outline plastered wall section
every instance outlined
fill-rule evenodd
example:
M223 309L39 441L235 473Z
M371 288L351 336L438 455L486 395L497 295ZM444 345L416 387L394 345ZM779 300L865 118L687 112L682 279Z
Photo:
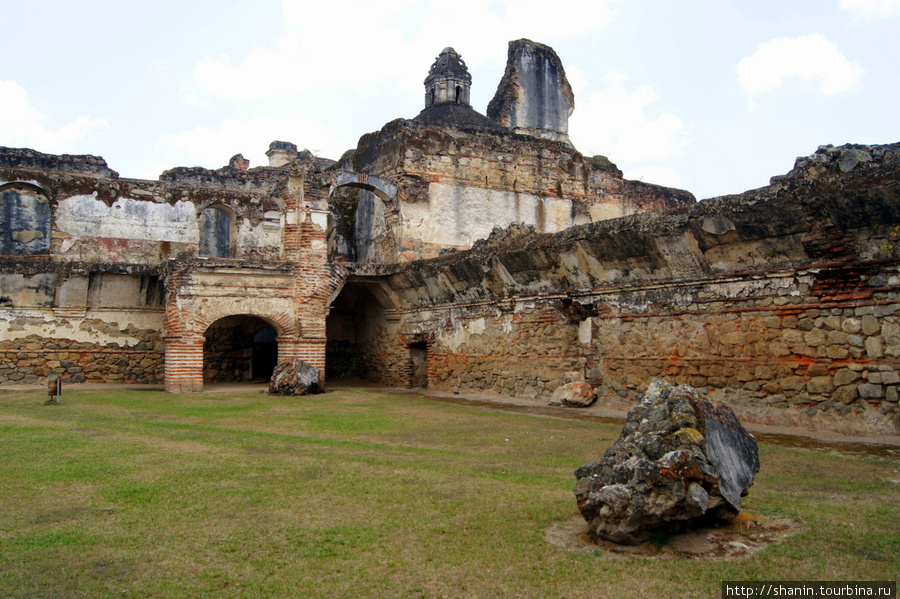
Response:
M449 246L470 247L476 240L486 238L495 226L505 227L515 222L530 225L543 232L557 232L572 225L572 204L570 200L524 193L469 187L432 182L429 187L429 202L409 203L403 207L403 238Z
M64 259L85 261L155 263L180 253L195 254L200 241L197 207L192 201L178 201L172 204L120 197L109 207L94 194L69 197L61 201L54 215L56 242L54 252ZM271 210L256 224L244 218L238 220L234 239L235 255L259 255L277 259L280 255L282 214Z
M52 258L73 267L28 265L25 270L45 270L49 272L0 273L0 384L26 384L44 381L49 374L61 374L66 382L161 383L163 379L165 312L161 297L148 304L146 284L154 275L105 274L94 270L121 269L153 273L170 255L196 255L199 239L196 204L188 201L166 203L120 196L109 206L94 193L71 196L60 200L52 218ZM255 222L247 218L239 219L234 239L238 254L280 258L282 213L271 211ZM277 308L267 305L265 282L262 290L249 295L257 310L270 315L293 312L290 300L283 300ZM234 308L224 301L222 309ZM257 284L251 276L246 284Z

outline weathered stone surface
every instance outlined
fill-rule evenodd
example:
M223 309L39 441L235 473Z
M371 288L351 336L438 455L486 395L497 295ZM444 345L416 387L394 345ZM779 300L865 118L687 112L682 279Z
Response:
M551 47L525 39L510 42L506 71L494 97L489 104L487 111L488 117L515 131L558 141L568 141L568 119L574 109L574 95L565 74L562 63Z
M322 393L325 391L320 375L319 369L301 360L297 359L293 361L282 362L278 364L273 372L269 388L269 393L283 395L302 395Z
M661 380L654 380L643 395L639 404L630 411L620 437L609 447L600 461L587 463L575 471L577 482L574 490L580 511L594 533L603 538L617 543L634 544L646 539L651 531L657 529L675 530L701 523L730 522L741 509L741 497L746 494L759 467L757 443L753 436L746 432L730 409L705 399L698 391L687 385L673 387Z
M0 148L0 384L32 382L55 372L70 380L164 383L169 391L199 391L206 382L268 380L277 355L299 355L317 367L390 385L475 393L485 390L546 402L561 383L603 380L600 397L633 403L645 382L656 376L709 389L749 420L865 434L898 433L894 411L900 391L900 249L896 237L900 214L900 145L822 147L769 187L697 203L689 193L627 180L606 157L586 157L562 139L569 94L552 50L524 40L511 45L513 76L505 78L499 112L526 119L505 125L479 114L468 105L469 78L460 57L448 48L425 87L434 103L412 120L398 119L364 138L336 164L286 141L270 144L269 166L251 168L237 155L223 168L174 168L153 181L121 178L99 158Z
M571 382L558 387L551 396L550 404L557 404L569 407L589 407L597 400L597 396L590 384L585 382Z

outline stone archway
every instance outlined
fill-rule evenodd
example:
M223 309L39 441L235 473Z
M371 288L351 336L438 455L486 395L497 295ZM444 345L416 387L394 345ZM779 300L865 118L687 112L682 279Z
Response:
M326 369L331 378L371 380L370 372L371 362L368 358L377 340L378 332L378 324L383 318L383 308L366 285L346 284L333 301L326 322Z
M386 202L391 202L396 198L398 189L396 185L386 180L376 176L362 173L357 173L350 171L340 171L337 174L332 190L346 186L362 188L373 193Z
M241 314L222 317L211 324L204 333L203 360L203 383L218 382L236 382L265 381L270 378L278 359L277 337L279 332L272 323L258 316Z
M396 302L382 282L367 277L351 276L332 295L329 301L329 311L326 321L326 342L325 353L326 368L330 378L355 379L400 386L405 386L404 374L408 351L396 330Z
M334 178L329 194L331 198L333 236L329 239L331 257L349 261L372 262L388 261L394 244L393 239L398 221L397 186L376 176L348 171L339 171Z

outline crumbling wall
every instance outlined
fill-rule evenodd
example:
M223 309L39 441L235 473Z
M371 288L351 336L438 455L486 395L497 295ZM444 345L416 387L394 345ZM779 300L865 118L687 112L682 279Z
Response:
M323 302L309 278L327 280L323 240L311 255L306 248L313 236L324 236L325 218L304 201L305 174L326 166L305 154L286 167L250 169L238 155L223 169L175 168L162 174L158 182L121 179L101 158L90 156L53 156L26 149L0 148L0 210L7 218L0 233L0 383L34 383L51 373L63 374L63 381L163 382L167 340L181 339L168 328L175 320L166 309L166 302L201 296L189 321L205 329L214 312L225 316L239 310L281 323L287 353L300 351L296 319L306 303ZM184 269L170 264L191 264L195 275L180 282L195 287L186 292L170 274ZM324 313L304 326L324 341ZM203 214L215 213L214 226L202 228ZM200 367L202 373L202 330L190 332L198 338ZM216 309L200 309L212 298ZM323 204L315 189L310 200ZM306 226L314 232L305 235L298 232ZM300 290L310 289L311 301ZM302 223L311 216L317 224Z
M817 168L774 179L771 187L746 194L708 201L668 214L644 214L577 227L551 236L520 227L498 232L469 251L413 264L382 278L384 287L396 299L401 335L432 335L429 357L430 385L445 390L485 390L544 399L573 371L596 385L602 397L632 400L653 376L710 389L752 420L862 432L897 432L900 427L900 253L896 249L896 231L900 229L900 154L897 147L853 147L820 149L820 157L797 162ZM870 157L843 171L850 150Z
M476 240L485 238L495 226L504 227L516 223L534 226L540 232L559 232L571 226L648 210L667 210L694 203L694 197L687 192L625 180L614 165L586 159L569 145L501 130L438 126L417 121L395 120L376 133L363 136L353 159L355 168L398 183L398 200L396 205L368 205L357 222L357 239L383 239L393 236L394 250L382 248L378 262L408 261L436 256L444 249L468 249ZM394 230L387 232L375 229L394 226ZM374 227L369 233L362 231L368 226Z

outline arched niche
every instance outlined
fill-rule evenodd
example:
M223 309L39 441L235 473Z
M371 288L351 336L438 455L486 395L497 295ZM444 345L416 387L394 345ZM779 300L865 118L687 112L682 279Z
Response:
M0 255L37 255L49 253L50 243L51 208L50 203L40 188L32 184L15 182L0 186Z
M204 209L199 216L200 243L199 248L199 255L204 257L225 258L234 257L235 213L224 205L214 204Z

